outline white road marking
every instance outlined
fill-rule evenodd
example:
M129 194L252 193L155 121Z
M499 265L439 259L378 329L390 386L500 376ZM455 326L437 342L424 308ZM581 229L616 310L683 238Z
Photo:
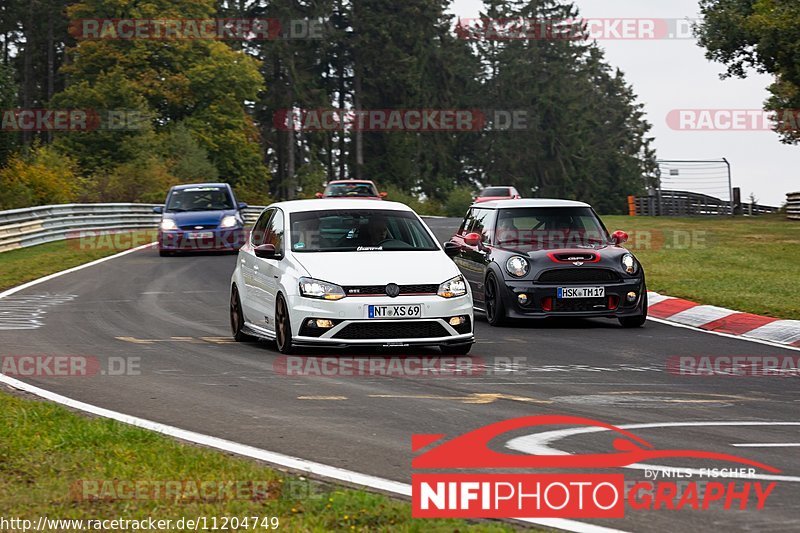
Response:
M513 439L506 443L506 447L513 450L534 455L572 455L567 452L554 448L551 444L566 437L583 434L612 431L602 427L591 426L541 432ZM616 426L622 429L635 429L681 427L689 427L750 426L756 427L783 426L800 426L800 422L764 422L742 421L704 421L702 422L676 422L631 424ZM703 475L702 469L663 466L640 463L635 463L624 468L640 470L658 470L672 472L680 472L699 476ZM757 474L747 479L800 482L800 477L777 475ZM727 477L720 474L720 478Z
M34 294L28 295L11 296L0 301L0 331L15 330L28 330L37 329L44 326L43 318L49 308L74 300L78 296L63 294Z
M800 443L739 443L737 444L731 444L731 446L738 447L761 447L765 448L780 447L800 447Z
M708 305L699 305L694 307L670 316L668 320L691 326L698 327L732 315L738 313L737 311Z

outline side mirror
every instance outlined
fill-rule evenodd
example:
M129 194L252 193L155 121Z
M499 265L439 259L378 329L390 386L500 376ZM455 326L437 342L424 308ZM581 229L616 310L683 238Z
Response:
M472 247L476 247L480 244L481 240L480 234L473 232L468 234L464 237L464 241L467 245Z
M456 243L452 241L448 241L443 244L444 251L446 255L452 258L456 256L460 253L461 247Z
M623 231L619 230L612 233L612 240L614 244L619 245L624 243L628 241L629 237L627 233Z
M243 210L247 208L248 208L248 204L244 202L239 202L237 208L238 206L238 210Z
M323 193L319 192L318 191L315 195L315 197L319 199L323 198Z
M164 210L164 207L162 206L156 206L158 207L153 207L152 211L156 214L163 214Z
M280 258L280 254L276 250L275 246L272 244L264 244L258 246L254 248L254 252L257 257L265 259L276 259Z
M386 198L388 195L388 193L386 192L380 192L379 195L381 198Z

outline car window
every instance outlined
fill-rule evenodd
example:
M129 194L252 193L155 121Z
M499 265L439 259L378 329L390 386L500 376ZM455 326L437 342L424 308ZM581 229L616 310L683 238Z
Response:
M590 207L551 207L547 208L522 208L500 209L498 213L497 226L495 233L495 244L512 244L516 246L539 246L564 247L588 245L609 241L609 237L605 227Z
M166 211L171 212L197 211L216 210L227 210L234 209L234 205L233 200L228 189L224 187L205 187L200 186L188 188L175 189L171 192L167 200L166 207Z
M510 196L508 187L490 187L483 190L480 194L481 197L508 196Z
M266 227L264 237L263 244L272 244L275 248L276 251L281 252L283 249L284 221L284 217L283 213L280 209L276 209L272 217Z
M466 235L471 232L471 228L474 224L474 215L475 209L469 209L458 231L458 235Z
M481 240L485 243L490 243L492 239L492 235L494 228L495 211L488 209L474 209L474 223L470 231L481 234Z
M372 185L368 183L340 183L328 185L323 196L336 197L377 197L378 193Z
M389 210L348 209L293 213L290 216L291 249L297 253L322 252L342 252L353 251L366 252L403 250L430 251L439 249L421 222L412 212Z
M251 235L251 242L253 246L258 246L264 243L264 239L267 225L270 219L276 210L274 209L268 209L263 212L254 226Z

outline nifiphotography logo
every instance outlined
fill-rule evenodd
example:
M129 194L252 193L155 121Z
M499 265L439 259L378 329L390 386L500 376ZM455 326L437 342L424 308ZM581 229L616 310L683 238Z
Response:
M747 509L749 505L761 510L777 484L749 480L760 470L775 474L782 472L771 466L742 457L709 451L685 449L659 450L643 439L625 430L603 422L575 416L545 415L519 418L492 424L448 440L441 434L412 436L412 449L419 454L412 460L412 516L419 518L624 518L626 507L636 510L664 509L672 510ZM606 453L547 455L527 455L503 453L489 447L489 443L506 433L529 428L539 429L545 426L590 426L614 432L613 450ZM692 475L675 475L684 478L681 483L663 480L627 482L623 473L588 474L583 472L551 473L558 470L616 469L655 459L684 458L732 464L738 468L702 468L705 477L716 478L723 472L735 474L725 477L742 478L723 482L691 479ZM548 473L518 472L547 469ZM433 473L416 473L421 470L437 471ZM456 473L442 472L448 470L460 470Z

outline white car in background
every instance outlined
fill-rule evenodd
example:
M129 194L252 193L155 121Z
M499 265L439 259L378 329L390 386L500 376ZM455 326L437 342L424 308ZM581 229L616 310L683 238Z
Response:
M283 201L267 207L256 223L247 242L240 250L231 285L230 316L234 338L240 342L258 337L275 340L280 352L287 353L300 346L437 346L445 354L467 354L473 343L473 302L469 287L450 257L459 250L440 246L431 231L409 207L395 202L368 203L349 199Z

